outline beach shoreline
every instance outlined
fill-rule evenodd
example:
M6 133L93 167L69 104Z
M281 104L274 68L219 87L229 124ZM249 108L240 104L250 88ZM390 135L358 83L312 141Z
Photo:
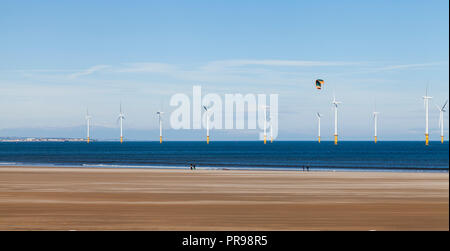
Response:
M239 167L235 166L220 165L216 166L200 166L196 163L196 170L232 171L244 171L259 172L266 171L299 172L365 172L389 172L430 173L449 173L449 168L397 168L361 167L334 167L312 166L309 165L284 167L251 167L243 166ZM38 164L22 163L18 164L10 163L0 163L0 167L32 168L83 168L106 169L136 169L143 170L147 169L164 170L190 170L190 164L182 165L145 165L123 164L75 164L71 165L67 164L62 165L46 163L48 164Z
M158 169L132 168L0 166L0 230L449 230L449 176L448 172L433 173L425 172L359 172L307 171L216 170Z

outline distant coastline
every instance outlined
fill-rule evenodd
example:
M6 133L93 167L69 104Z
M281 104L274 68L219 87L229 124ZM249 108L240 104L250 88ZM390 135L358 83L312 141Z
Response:
M10 138L0 138L0 142L81 142L86 141L85 139L81 138L37 138L33 137L21 138L16 138L12 137Z

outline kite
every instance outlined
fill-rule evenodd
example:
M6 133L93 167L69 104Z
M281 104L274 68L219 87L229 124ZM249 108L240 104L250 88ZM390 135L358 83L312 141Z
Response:
M324 85L324 80L320 79L317 79L315 83L316 87L316 89L321 90L323 85Z

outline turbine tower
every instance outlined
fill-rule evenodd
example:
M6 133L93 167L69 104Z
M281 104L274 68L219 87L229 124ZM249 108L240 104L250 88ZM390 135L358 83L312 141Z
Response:
M376 145L377 141L377 130L378 116L379 112L375 112L377 111L373 112L374 124L374 142Z
M157 113L159 121L160 136L159 139L161 145L162 142L162 114L165 112L159 111Z
M206 124L207 140L207 144L209 144L209 139L210 141L209 134L209 111L207 107L205 106L203 106L204 109L206 113Z
M338 123L338 104L339 104L343 103L341 102L336 101L336 99L334 95L333 94L333 99L332 103L334 107L335 118L334 125L334 144L337 145L338 139L338 129L337 131Z
M446 112L446 107L448 103L448 100L447 100L442 107L437 106L438 109L440 113L439 120L439 124L441 140L441 143L444 143L444 112Z
M264 112L264 144L268 143L267 142L267 135L266 131L267 127L267 109L271 106L260 106L263 108Z
M429 99L433 98L432 97L428 95L427 90L428 92L428 86L426 90L426 95L424 96L423 96L425 108L425 141L425 145L429 146L429 131L428 120L429 114L428 110L429 106Z
M270 119L269 123L270 127L270 143L273 143L273 128L272 124L273 126L272 121L272 117L270 114Z
M123 121L125 118L124 113L122 111L122 107L120 103L120 112L118 118L118 119L120 123L120 143L123 143Z
M318 119L318 143L321 143L321 119L322 113L321 115L318 111L316 115Z
M87 110L86 117L85 117L87 124L87 141L85 142L90 143L90 123L92 116L89 115L89 112L87 108Z

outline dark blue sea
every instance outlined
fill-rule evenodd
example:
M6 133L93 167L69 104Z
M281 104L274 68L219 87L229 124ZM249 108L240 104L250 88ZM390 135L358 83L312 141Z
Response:
M356 142L342 141L336 146L331 142L294 142L280 141L265 145L261 142L212 142L208 145L204 142L165 142L161 144L157 142L125 142L121 144L117 142L93 142L89 144L81 142L22 142L16 143L0 142L0 165L7 166L12 165L65 166L129 168L188 168L190 163L195 163L198 169L259 169L282 170L302 170L307 167L312 171L324 170L345 171L392 171L431 172L449 172L449 143L431 142L428 147L422 142L379 142L375 144L371 142Z

